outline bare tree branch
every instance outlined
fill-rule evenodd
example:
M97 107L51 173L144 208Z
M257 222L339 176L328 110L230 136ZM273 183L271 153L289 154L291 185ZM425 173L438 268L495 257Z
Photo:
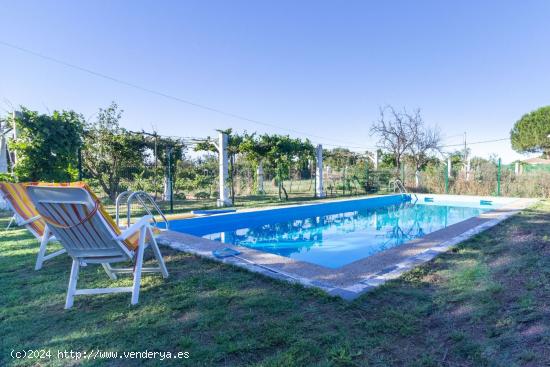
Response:
M405 109L398 111L391 106L380 108L380 116L377 122L373 124L370 130L371 135L377 135L379 139L377 146L382 149L390 152L394 156L397 169L401 168L401 162L404 155L415 141L418 130L413 127L421 120L419 109L412 115L407 113Z
M380 109L380 116L377 122L373 124L370 131L372 135L379 136L378 147L391 153L394 157L397 169L400 169L402 161L405 156L410 157L414 163L417 176L415 185L419 186L418 172L429 160L434 154L440 151L441 136L438 129L425 126L420 110L417 109L410 113L405 109L398 111L391 106L387 106Z

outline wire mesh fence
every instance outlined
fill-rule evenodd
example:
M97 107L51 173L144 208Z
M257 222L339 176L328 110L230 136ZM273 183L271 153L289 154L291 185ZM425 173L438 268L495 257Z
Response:
M465 165L460 163L451 166L450 173L446 163L429 167L419 173L419 185L416 185L414 180L409 174L405 181L406 187L412 191L464 195L504 196L513 197L537 197L546 198L550 197L550 170L538 168L533 169L529 166L524 166L523 170L518 168L515 164L501 165L497 159L493 161L487 160L474 161L469 171Z
M550 170L529 167L519 170L513 165L499 165L499 160L473 160L469 171L462 162L454 162L449 169L445 162L432 163L418 172L406 163L398 170L394 168L375 169L366 161L340 167L326 164L323 171L324 196L331 198L390 193L394 190L390 182L398 177L409 191L442 194L532 197L550 197ZM140 167L123 167L116 172L116 179L110 175L100 180L83 170L82 177L100 197L113 214L115 209L114 198L124 190L145 191L151 196L163 211L175 213L215 207L219 192L218 162L215 154L193 160L181 161L170 167L157 165L144 165ZM255 206L306 201L316 198L316 174L314 165L310 163L305 167L291 168L280 184L274 171L267 167L263 173L263 184L259 183L258 164L238 158L230 169L227 185L234 206ZM138 206L132 206L132 212L143 210ZM287 195L281 195L280 185Z
M434 160L418 171L406 160L398 170L386 162L375 169L372 160L358 154L352 154L336 159L334 155L324 157L322 173L323 187L323 197L333 198L392 193L394 188L390 183L396 179L401 179L408 191L441 194L534 197L550 198L550 166L534 165L501 164L499 159L486 159L474 158L468 165L456 157L448 167L448 161ZM191 157L183 156L159 160L150 160L138 165L127 167L112 166L104 167L102 173L93 172L84 166L79 167L78 177L87 182L113 215L115 214L115 198L124 191L143 191L150 195L163 212L170 213L180 213L200 209L214 208L219 197L219 162L217 153L205 153ZM226 184L232 204L237 207L271 205L306 202L319 196L316 190L319 178L315 160L290 162L282 173L274 166L264 161L261 172L259 162L239 153L231 160ZM143 214L143 208L135 202L129 207L132 215Z

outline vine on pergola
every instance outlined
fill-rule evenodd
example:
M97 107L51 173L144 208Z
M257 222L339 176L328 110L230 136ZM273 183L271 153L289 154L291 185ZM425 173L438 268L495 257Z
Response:
M275 183L277 183L279 200L282 200L282 195L284 192L285 200L288 200L288 193L284 185L284 181L289 178L289 171L292 166L302 166L309 160L314 158L315 152L314 147L308 139L304 141L298 138L291 138L287 135L275 135L263 134L256 138L252 135L248 141L244 144L244 150L250 151L259 158L266 161L274 170Z
M302 165L306 162L314 157L314 148L309 140L294 139L284 135L270 134L257 135L245 133L241 135L233 133L231 129L220 132L228 135L228 145L227 150L229 162L229 177L232 201L234 202L235 188L234 190L235 162L236 156L240 154L244 155L257 166L263 162L273 170L275 182L278 188L279 199L282 200L284 194L285 200L288 200L288 193L284 185L284 180L288 179L290 168L297 165ZM196 145L195 150L217 152L216 146L210 138Z

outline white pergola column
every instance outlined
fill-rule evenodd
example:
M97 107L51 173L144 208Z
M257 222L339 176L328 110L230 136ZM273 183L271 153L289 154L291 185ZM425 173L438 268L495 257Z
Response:
M258 194L264 195L263 194L265 193L264 188L264 178L263 163L261 160L258 164L257 171L257 188Z
M447 173L449 178L451 177L452 173L451 161L451 157L449 156L447 159Z
M520 165L519 161L516 161L515 164L515 174L516 176L520 175Z
M13 139L16 140L18 136L18 132L16 120L18 118L22 118L22 112L18 111L14 111L12 115L13 119ZM17 162L17 155L15 151L14 151L10 154L12 154L12 163L15 165Z
M7 146L4 129L5 130L7 130L7 126L2 126L2 122L0 120L0 173L7 173L8 171L8 167Z
M316 148L316 197L320 198L324 198L326 195L324 190L323 177L323 149L321 144L319 144Z
M165 175L163 181L163 200L167 201L171 201L172 199L172 191L171 193L172 184L167 175Z
M216 147L219 153L219 197L217 201L217 207L231 206L231 201L229 198L229 192L227 183L228 177L228 154L227 150L228 142L228 138L227 134L220 132L219 135L218 145Z
M377 149L376 151L371 153L367 151L366 153L366 157L372 161L375 172L376 171L378 170L379 158L379 153Z
M166 154L168 159L167 165L167 169L164 174L163 185L163 200L168 201L172 201L173 199L173 184L171 178L172 175L170 171L171 169L171 156L172 152L171 148L167 148L166 150Z

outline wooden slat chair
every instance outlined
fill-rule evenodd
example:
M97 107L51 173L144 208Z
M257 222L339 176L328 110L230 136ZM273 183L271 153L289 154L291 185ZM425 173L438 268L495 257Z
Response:
M40 245L35 266L35 270L41 269L45 261L62 254L66 252L64 248L46 255L48 243L57 240L52 234L46 222L42 219L28 195L23 183L16 183L0 182L0 194L6 202L9 208L14 213L7 230L13 221L19 226L23 226L39 241Z
M157 244L154 237L151 223L152 216L145 216L122 232L94 195L84 183L74 183L69 186L55 186L44 184L32 184L27 186L27 191L37 210L73 260L65 305L66 309L71 308L75 295L127 292L132 292L131 304L137 304L138 302L142 272L160 272L164 278L168 277L168 272ZM134 278L132 287L77 289L77 284L79 268L87 264L101 264L111 279L117 279L117 274L126 273L133 273ZM159 267L143 268L143 257L145 249L150 246L159 265ZM110 264L128 261L134 261L134 268L113 268Z

